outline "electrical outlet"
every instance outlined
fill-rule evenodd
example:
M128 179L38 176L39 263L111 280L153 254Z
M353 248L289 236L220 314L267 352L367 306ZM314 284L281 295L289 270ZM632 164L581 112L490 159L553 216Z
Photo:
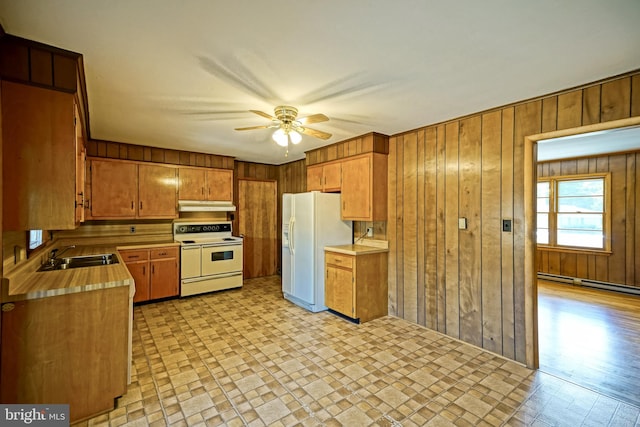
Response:
M134 233L136 232L136 228L135 226L131 226L130 229L130 233Z
M366 237L373 237L373 228L371 227L367 227L366 231L367 231L366 235L368 236Z

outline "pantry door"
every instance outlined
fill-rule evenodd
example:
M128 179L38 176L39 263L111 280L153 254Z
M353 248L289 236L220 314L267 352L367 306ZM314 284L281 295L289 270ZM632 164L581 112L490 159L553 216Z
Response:
M278 250L277 243L277 182L273 180L238 179L238 233L244 237L243 275L245 279L275 275L277 271Z

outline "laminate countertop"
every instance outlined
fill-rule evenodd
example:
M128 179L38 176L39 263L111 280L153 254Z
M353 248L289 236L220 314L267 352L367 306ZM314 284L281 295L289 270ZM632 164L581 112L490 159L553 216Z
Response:
M77 245L60 254L61 258L67 257L106 254L114 254L119 259L117 264L61 270L45 271L38 272L40 258L29 260L19 267L5 275L2 280L2 303L21 300L26 300L124 286L131 286L131 292L135 292L134 281L118 251L128 249L137 249L172 246L179 244L172 242L128 243L121 245L112 244L104 245ZM61 253L65 246L61 246L60 251Z
M350 255L356 255L354 256L376 253L388 252L390 250L388 248L376 246L371 246L359 244L348 244L346 245L328 246L324 247L325 251L340 253Z

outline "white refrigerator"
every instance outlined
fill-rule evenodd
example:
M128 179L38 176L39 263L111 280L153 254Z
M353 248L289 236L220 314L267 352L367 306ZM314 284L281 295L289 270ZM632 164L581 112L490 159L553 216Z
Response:
M324 246L350 244L353 240L352 221L343 221L340 217L340 194L314 192L283 194L282 210L283 214L282 233L282 287L284 298L308 310L315 312L326 310L324 294Z

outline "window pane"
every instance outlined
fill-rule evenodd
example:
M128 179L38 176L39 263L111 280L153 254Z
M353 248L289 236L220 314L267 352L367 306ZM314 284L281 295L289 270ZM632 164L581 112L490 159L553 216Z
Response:
M548 229L544 229L538 228L537 231L537 243L540 244L548 244L549 242L549 231Z
M558 229L569 230L596 230L602 233L603 227L603 214L558 214L557 219Z
M42 244L43 243L42 230L30 230L29 233L29 249L32 250L36 248Z
M558 245L579 247L598 248L603 248L603 235L601 231L588 231L566 230L558 230L557 237L557 241Z
M558 183L558 197L571 196L602 196L604 193L604 178L594 178L592 179L560 181Z
M546 229L549 227L548 222L548 214L544 213L538 213L537 216L537 226L540 230L542 228Z
M538 198L537 201L537 211L540 212L549 212L549 199L547 198Z
M546 197L548 198L550 193L549 189L550 187L549 182L538 182L537 185L537 197L542 198L542 197Z
M604 200L602 196L597 196L593 197L564 197L558 199L558 212L603 212L603 206Z

